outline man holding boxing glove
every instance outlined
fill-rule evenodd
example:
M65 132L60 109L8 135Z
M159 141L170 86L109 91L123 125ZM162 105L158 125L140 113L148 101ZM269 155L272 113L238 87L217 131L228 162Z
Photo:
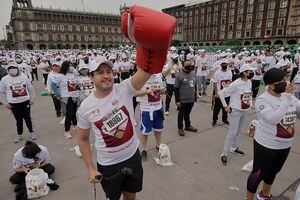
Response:
M113 65L110 61L104 60L100 58L92 61L90 70L92 82L95 84L96 91L87 97L82 103L77 113L78 124L78 141L82 155L88 171L90 182L94 183L101 182L97 179L99 176L106 177L101 180L102 187L107 197L111 200L118 200L123 193L123 199L128 200L135 200L135 193L142 191L143 172L139 150L138 149L139 143L134 124L134 115L132 102L132 98L137 91L140 90L152 75L161 72L166 60L167 52L176 24L175 18L163 13L137 6L132 6L129 12L122 13L122 32L132 41L137 42L137 65L139 69L133 76L119 84L114 84ZM93 165L89 141L90 129L95 133L95 145L97 152L97 171ZM130 168L130 175L121 173ZM112 178L117 174L122 174L116 178Z

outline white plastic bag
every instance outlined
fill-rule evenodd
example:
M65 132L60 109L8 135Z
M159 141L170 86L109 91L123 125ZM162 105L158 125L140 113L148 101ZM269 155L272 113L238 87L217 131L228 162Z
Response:
M27 193L28 199L32 199L41 197L47 195L49 191L49 187L47 185L48 178L48 174L46 173L41 169L35 168L28 173L25 178L26 184Z
M158 157L154 159L158 165L164 166L164 167L168 166L172 166L173 164L171 160L171 156L169 148L166 144L160 144L159 148Z
M248 172L251 173L253 168L253 160L252 160L247 163L242 167L242 171Z

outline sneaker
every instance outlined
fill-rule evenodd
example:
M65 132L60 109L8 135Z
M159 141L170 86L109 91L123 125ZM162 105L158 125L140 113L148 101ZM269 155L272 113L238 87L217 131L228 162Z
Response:
M178 132L179 135L181 136L185 136L185 133L183 129L179 129Z
M64 133L64 137L67 139L71 139L72 137L71 133L68 131Z
M238 148L232 148L231 146L230 151L230 152L236 154L240 155L244 155L244 152L238 149L240 148L236 147Z
M273 198L271 194L269 197L264 196L261 190L260 194L259 192L256 197L257 197L257 200L273 200Z
M222 120L223 123L229 125L229 121L226 119L227 120Z
M201 92L198 93L199 97L202 96Z
M76 131L77 131L77 125L74 126L73 124L73 130Z
M14 139L14 143L20 143L22 138L21 139L21 135L17 135L15 141Z
M169 115L169 111L166 111L165 114L167 117Z
M207 96L207 93L205 92L202 93L203 96Z
M64 125L65 123L65 116L59 123L60 125Z
M217 121L213 121L212 124L213 127L215 127L217 123Z
M190 127L185 127L185 129L186 131L197 132L197 128L192 127L194 126L188 126Z
M220 163L225 166L227 165L227 155L222 154L220 157Z
M38 137L36 133L35 132L31 132L30 134L31 136L31 140L35 140L39 138Z
M147 151L146 150L142 150L141 155L141 157L143 161L147 161Z

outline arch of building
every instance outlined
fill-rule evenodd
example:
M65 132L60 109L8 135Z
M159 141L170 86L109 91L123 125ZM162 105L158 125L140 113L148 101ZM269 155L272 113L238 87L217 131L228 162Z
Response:
M34 48L32 44L27 44L26 47L28 50L33 50Z
M255 41L254 40L253 45L260 45L261 44L260 41Z
M292 45L296 45L297 43L297 41L293 39L292 40L288 40L287 43L287 44Z
M268 41L264 41L263 44L264 45L271 45L273 43L271 41L267 40Z
M276 40L274 43L274 45L283 45L283 41L281 40Z
M205 43L205 46L210 46L210 43Z
M43 50L47 49L47 48L46 44L40 44L39 47L39 49Z
M250 41L246 41L245 40L244 45L248 46L246 45L251 45Z
M217 43L212 43L212 46L217 46Z

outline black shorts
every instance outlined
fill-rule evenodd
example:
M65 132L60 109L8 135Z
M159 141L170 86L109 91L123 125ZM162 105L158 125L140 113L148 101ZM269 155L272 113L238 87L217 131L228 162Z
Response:
M143 171L141 159L139 150L137 150L135 154L130 158L120 163L108 166L103 166L97 163L98 170L105 178L102 179L101 184L103 189L106 194L107 198L111 200L119 200L122 193L123 192L136 193L142 191L143 177ZM132 170L132 175L121 174L121 169L128 168Z

